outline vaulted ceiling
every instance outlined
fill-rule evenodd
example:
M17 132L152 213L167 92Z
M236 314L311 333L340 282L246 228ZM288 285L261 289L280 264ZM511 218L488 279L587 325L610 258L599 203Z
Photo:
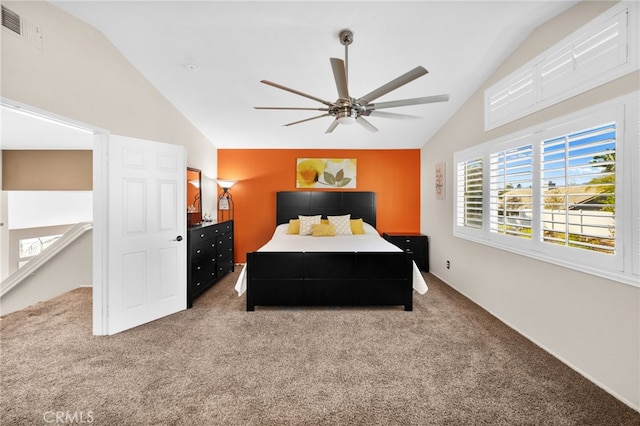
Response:
M56 5L101 31L150 82L218 148L319 148L370 149L421 148L486 79L537 26L572 6L575 1L292 1L51 1ZM415 122L378 117L367 118L379 131L373 133L358 125L339 125L331 134L324 134L334 118L324 117L286 127L282 125L323 114L319 111L257 110L253 106L273 106L319 108L325 106L308 98L260 83L264 79L334 103L338 96L329 57L345 58L345 50L337 35L344 27L352 30L355 38L348 51L348 83L350 95L357 98L420 65L430 72L379 98L379 102L449 93L449 102L391 108L384 111L423 117Z

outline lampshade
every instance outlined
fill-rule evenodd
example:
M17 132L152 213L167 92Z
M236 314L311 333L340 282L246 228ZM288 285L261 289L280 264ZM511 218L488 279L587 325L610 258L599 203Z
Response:
M220 187L226 190L227 190L233 186L236 182L237 181L229 180L218 179L217 182Z
M198 180L191 180L187 182L197 188L201 187L200 186L200 181Z

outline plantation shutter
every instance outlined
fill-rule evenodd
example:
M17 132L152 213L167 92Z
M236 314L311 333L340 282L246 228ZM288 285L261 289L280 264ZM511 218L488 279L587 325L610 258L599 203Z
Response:
M542 241L549 243L590 250L611 254L615 254L615 208L615 165L616 123L610 123L542 141L541 154L541 219Z
M624 10L612 18L598 25L594 25L589 32L575 39L569 44L550 54L546 60L542 61L539 67L542 100L556 97L563 92L571 92L573 88L581 85L588 81L597 79L602 74L627 62L627 26L628 12Z
M531 239L532 198L533 170L533 146L529 144L490 154L490 196L489 205L490 231L495 233L521 237Z
M487 93L487 97L485 109L488 109L488 116L492 122L497 123L509 121L510 117L517 115L526 110L537 102L534 82L536 72L535 68L530 68L490 88Z
M485 130L493 129L614 80L638 69L640 60L637 40L639 31L638 16L640 6L635 2L621 2L598 17L485 90L484 102Z
M457 163L457 224L458 226L482 229L483 221L483 168L482 157L464 161Z

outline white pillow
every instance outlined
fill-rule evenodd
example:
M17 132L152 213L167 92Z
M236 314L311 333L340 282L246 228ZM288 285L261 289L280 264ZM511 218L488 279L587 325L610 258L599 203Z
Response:
M336 234L351 235L352 233L350 221L350 214L339 216L327 216L329 223L335 226Z
M312 224L321 224L321 215L311 216L303 216L299 215L300 224L300 228L299 235L312 235Z

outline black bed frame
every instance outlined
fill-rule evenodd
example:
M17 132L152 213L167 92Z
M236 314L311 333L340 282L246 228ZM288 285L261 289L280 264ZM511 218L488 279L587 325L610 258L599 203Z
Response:
M256 306L352 306L403 305L405 311L411 311L413 307L412 266L410 256L404 252L249 252L247 256L247 286L246 293L247 311L253 311ZM376 197L374 192L332 192L295 191L277 193L276 225L288 223L290 219L297 219L299 215L319 215L326 216L350 214L353 219L359 218L376 227Z

